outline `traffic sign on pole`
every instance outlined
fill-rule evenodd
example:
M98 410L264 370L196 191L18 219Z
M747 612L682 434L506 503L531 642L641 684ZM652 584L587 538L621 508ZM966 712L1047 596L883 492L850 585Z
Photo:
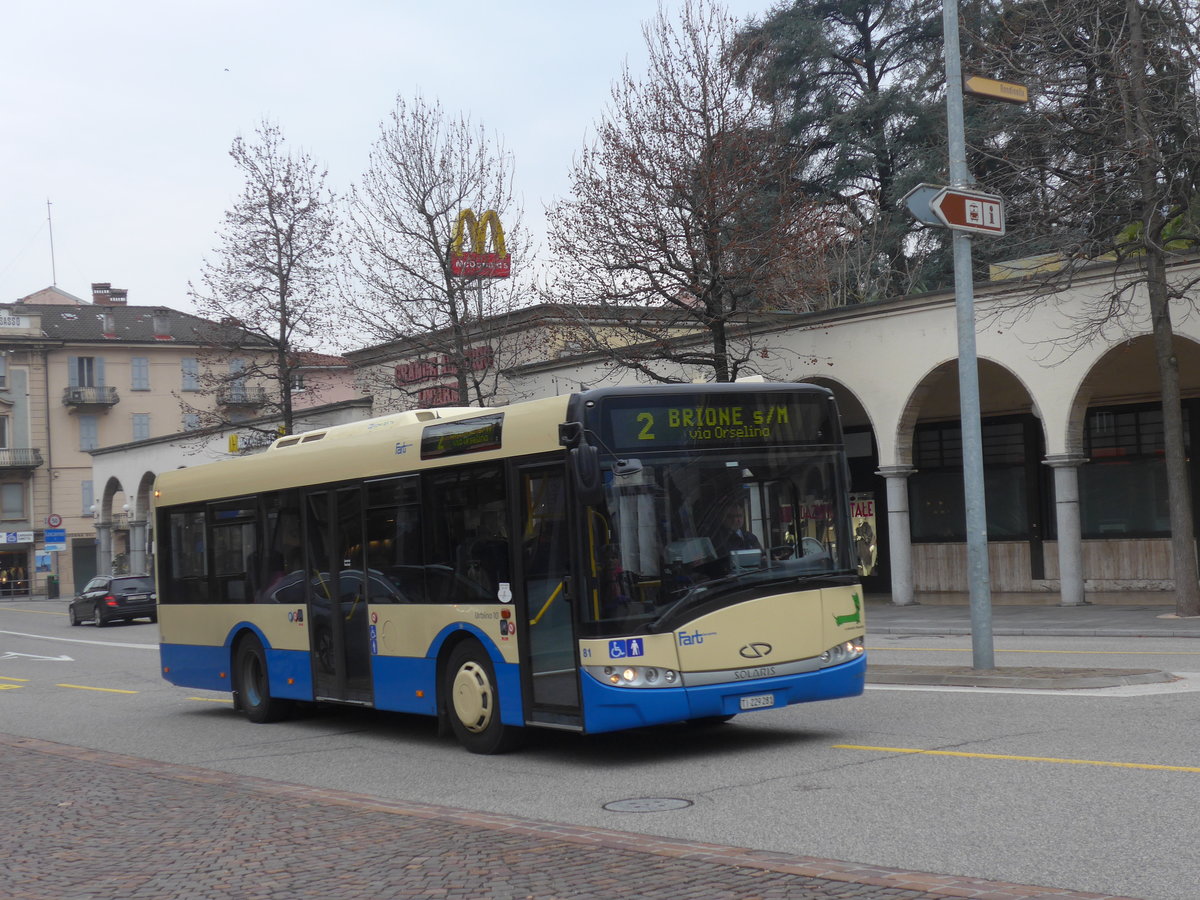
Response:
M1024 104L1028 102L1028 88L1021 84L996 80L978 76L969 76L964 78L963 85L965 91L974 95L1016 104Z
M942 223L953 229L1000 236L1005 234L1003 197L956 187L948 187L941 190L930 202L930 208Z
M934 214L931 208L931 202L943 190L945 186L923 183L910 190L902 199L911 214L919 221L925 224L940 226L944 223Z

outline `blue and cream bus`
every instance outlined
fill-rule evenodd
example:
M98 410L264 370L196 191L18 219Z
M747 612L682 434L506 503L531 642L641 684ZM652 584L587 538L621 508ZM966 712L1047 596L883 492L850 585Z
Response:
M261 454L163 473L155 484L156 551L162 672L175 685L232 692L236 706L255 722L276 721L304 703L349 704L439 717L469 750L486 754L511 749L532 726L596 733L685 720L723 721L739 714L862 693L865 673L863 605L852 558L847 475L838 413L830 392L812 385L737 383L600 389L495 408L417 410L280 438ZM742 533L734 547L725 526L739 519Z

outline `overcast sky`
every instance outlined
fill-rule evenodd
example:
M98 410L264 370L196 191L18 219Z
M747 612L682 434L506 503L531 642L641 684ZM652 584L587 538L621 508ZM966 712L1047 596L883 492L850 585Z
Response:
M392 109L397 95L437 98L449 112L463 111L501 137L515 159L516 189L533 235L541 230L543 205L566 192L571 161L605 107L610 86L627 59L637 72L645 60L641 25L656 12L656 0L535 0L431 2L427 0L153 0L24 0L5 6L5 44L0 69L0 302L9 302L52 284L88 300L92 281L129 289L129 303L191 309L186 288L216 244L215 233L242 184L227 151L235 135L250 137L264 116L277 122L291 145L301 147L329 170L328 185L341 192L360 178L380 123ZM762 16L773 0L726 0L725 6L738 17ZM681 0L663 0L668 12L678 8Z

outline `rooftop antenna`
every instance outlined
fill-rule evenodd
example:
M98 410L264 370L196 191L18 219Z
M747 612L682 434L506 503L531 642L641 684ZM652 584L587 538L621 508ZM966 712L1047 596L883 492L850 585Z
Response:
M46 202L47 208L47 216L49 233L50 249L52 269L52 286L57 286L56 268L53 237L51 209L51 202L49 197Z

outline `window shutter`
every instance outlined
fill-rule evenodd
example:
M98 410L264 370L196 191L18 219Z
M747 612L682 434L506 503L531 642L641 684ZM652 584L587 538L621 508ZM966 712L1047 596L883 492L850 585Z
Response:
M104 359L103 357L96 357L94 362L95 382L95 387L102 387L106 385Z
M72 356L68 358L68 387L79 387L78 379L79 357Z

